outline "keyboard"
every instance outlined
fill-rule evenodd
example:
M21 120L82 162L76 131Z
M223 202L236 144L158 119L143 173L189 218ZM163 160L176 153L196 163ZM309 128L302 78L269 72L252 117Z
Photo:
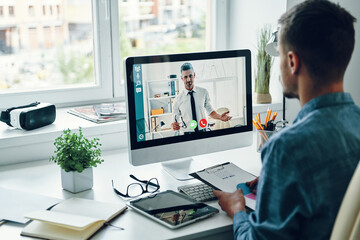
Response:
M215 195L213 193L213 188L203 183L194 183L196 184L191 184L178 187L178 190L188 196L194 199L199 202L204 202L208 201L215 200L217 199Z

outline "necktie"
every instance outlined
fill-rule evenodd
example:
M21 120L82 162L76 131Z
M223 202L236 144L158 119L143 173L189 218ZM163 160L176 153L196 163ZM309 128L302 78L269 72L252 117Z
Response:
M193 95L193 91L189 91L189 92L191 103L192 116L193 120L195 120L197 122L196 112L195 103ZM196 133L198 130L198 126L194 129Z

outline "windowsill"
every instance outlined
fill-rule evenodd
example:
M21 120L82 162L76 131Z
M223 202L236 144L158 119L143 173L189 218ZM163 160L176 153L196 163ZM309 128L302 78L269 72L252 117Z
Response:
M283 108L282 102L278 103L264 104L254 104L253 102L253 114L262 113L266 112L268 109L268 107L270 107L272 111L282 111L282 106Z
M127 148L128 142L126 120L97 124L67 113L67 108L57 109L56 121L52 124L41 128L30 131L16 129L9 127L5 124L0 124L0 166L5 165L47 159L53 154L54 148L53 143L56 138L61 135L64 129L78 129L80 125L83 129L84 135L90 138L99 137L102 144L102 150L104 151L122 148ZM282 103L273 103L271 104L253 104L253 114L261 113L265 113L269 107L274 111L282 111Z
M126 120L97 124L68 113L66 108L59 108L57 112L56 120L53 124L37 129L29 131L22 130L9 127L5 124L1 123L0 128L0 166L2 165L13 164L23 162L47 159L53 154L54 148L53 143L56 138L61 135L64 129L78 129L80 125L83 129L84 135L90 138L99 137L102 144L102 149L103 151L127 147L127 131Z

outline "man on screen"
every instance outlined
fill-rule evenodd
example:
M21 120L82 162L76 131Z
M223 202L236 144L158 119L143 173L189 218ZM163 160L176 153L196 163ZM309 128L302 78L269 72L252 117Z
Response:
M211 118L220 120L225 122L230 120L232 118L227 114L230 112L226 112L220 115L215 111L211 105L208 91L204 88L196 86L194 85L195 78L195 74L194 69L191 63L184 63L181 67L181 78L184 83L185 88L176 98L173 105L173 109L174 121L172 124L172 129L177 132L181 127L185 129L185 133L190 133L202 131L206 131L207 123L207 116L210 116Z
M280 56L281 77L285 96L298 98L302 107L292 125L271 137L261 152L262 168L257 185L256 210L248 215L245 210L245 199L240 188L233 193L214 191L218 198L221 208L233 218L233 231L236 239L329 239L341 203L348 185L360 158L360 107L356 106L350 94L344 92L343 84L344 74L353 52L355 39L354 24L355 18L339 5L326 0L310 0L301 3L284 14L279 20L280 26L278 51Z

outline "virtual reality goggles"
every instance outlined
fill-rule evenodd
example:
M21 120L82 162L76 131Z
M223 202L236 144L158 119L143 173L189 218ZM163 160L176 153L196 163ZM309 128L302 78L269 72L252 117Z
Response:
M4 122L9 126L17 128L26 130L30 130L42 127L50 124L54 122L56 117L56 110L55 105L47 103L42 103L37 102L27 105L10 108L6 110L1 112L0 121Z

